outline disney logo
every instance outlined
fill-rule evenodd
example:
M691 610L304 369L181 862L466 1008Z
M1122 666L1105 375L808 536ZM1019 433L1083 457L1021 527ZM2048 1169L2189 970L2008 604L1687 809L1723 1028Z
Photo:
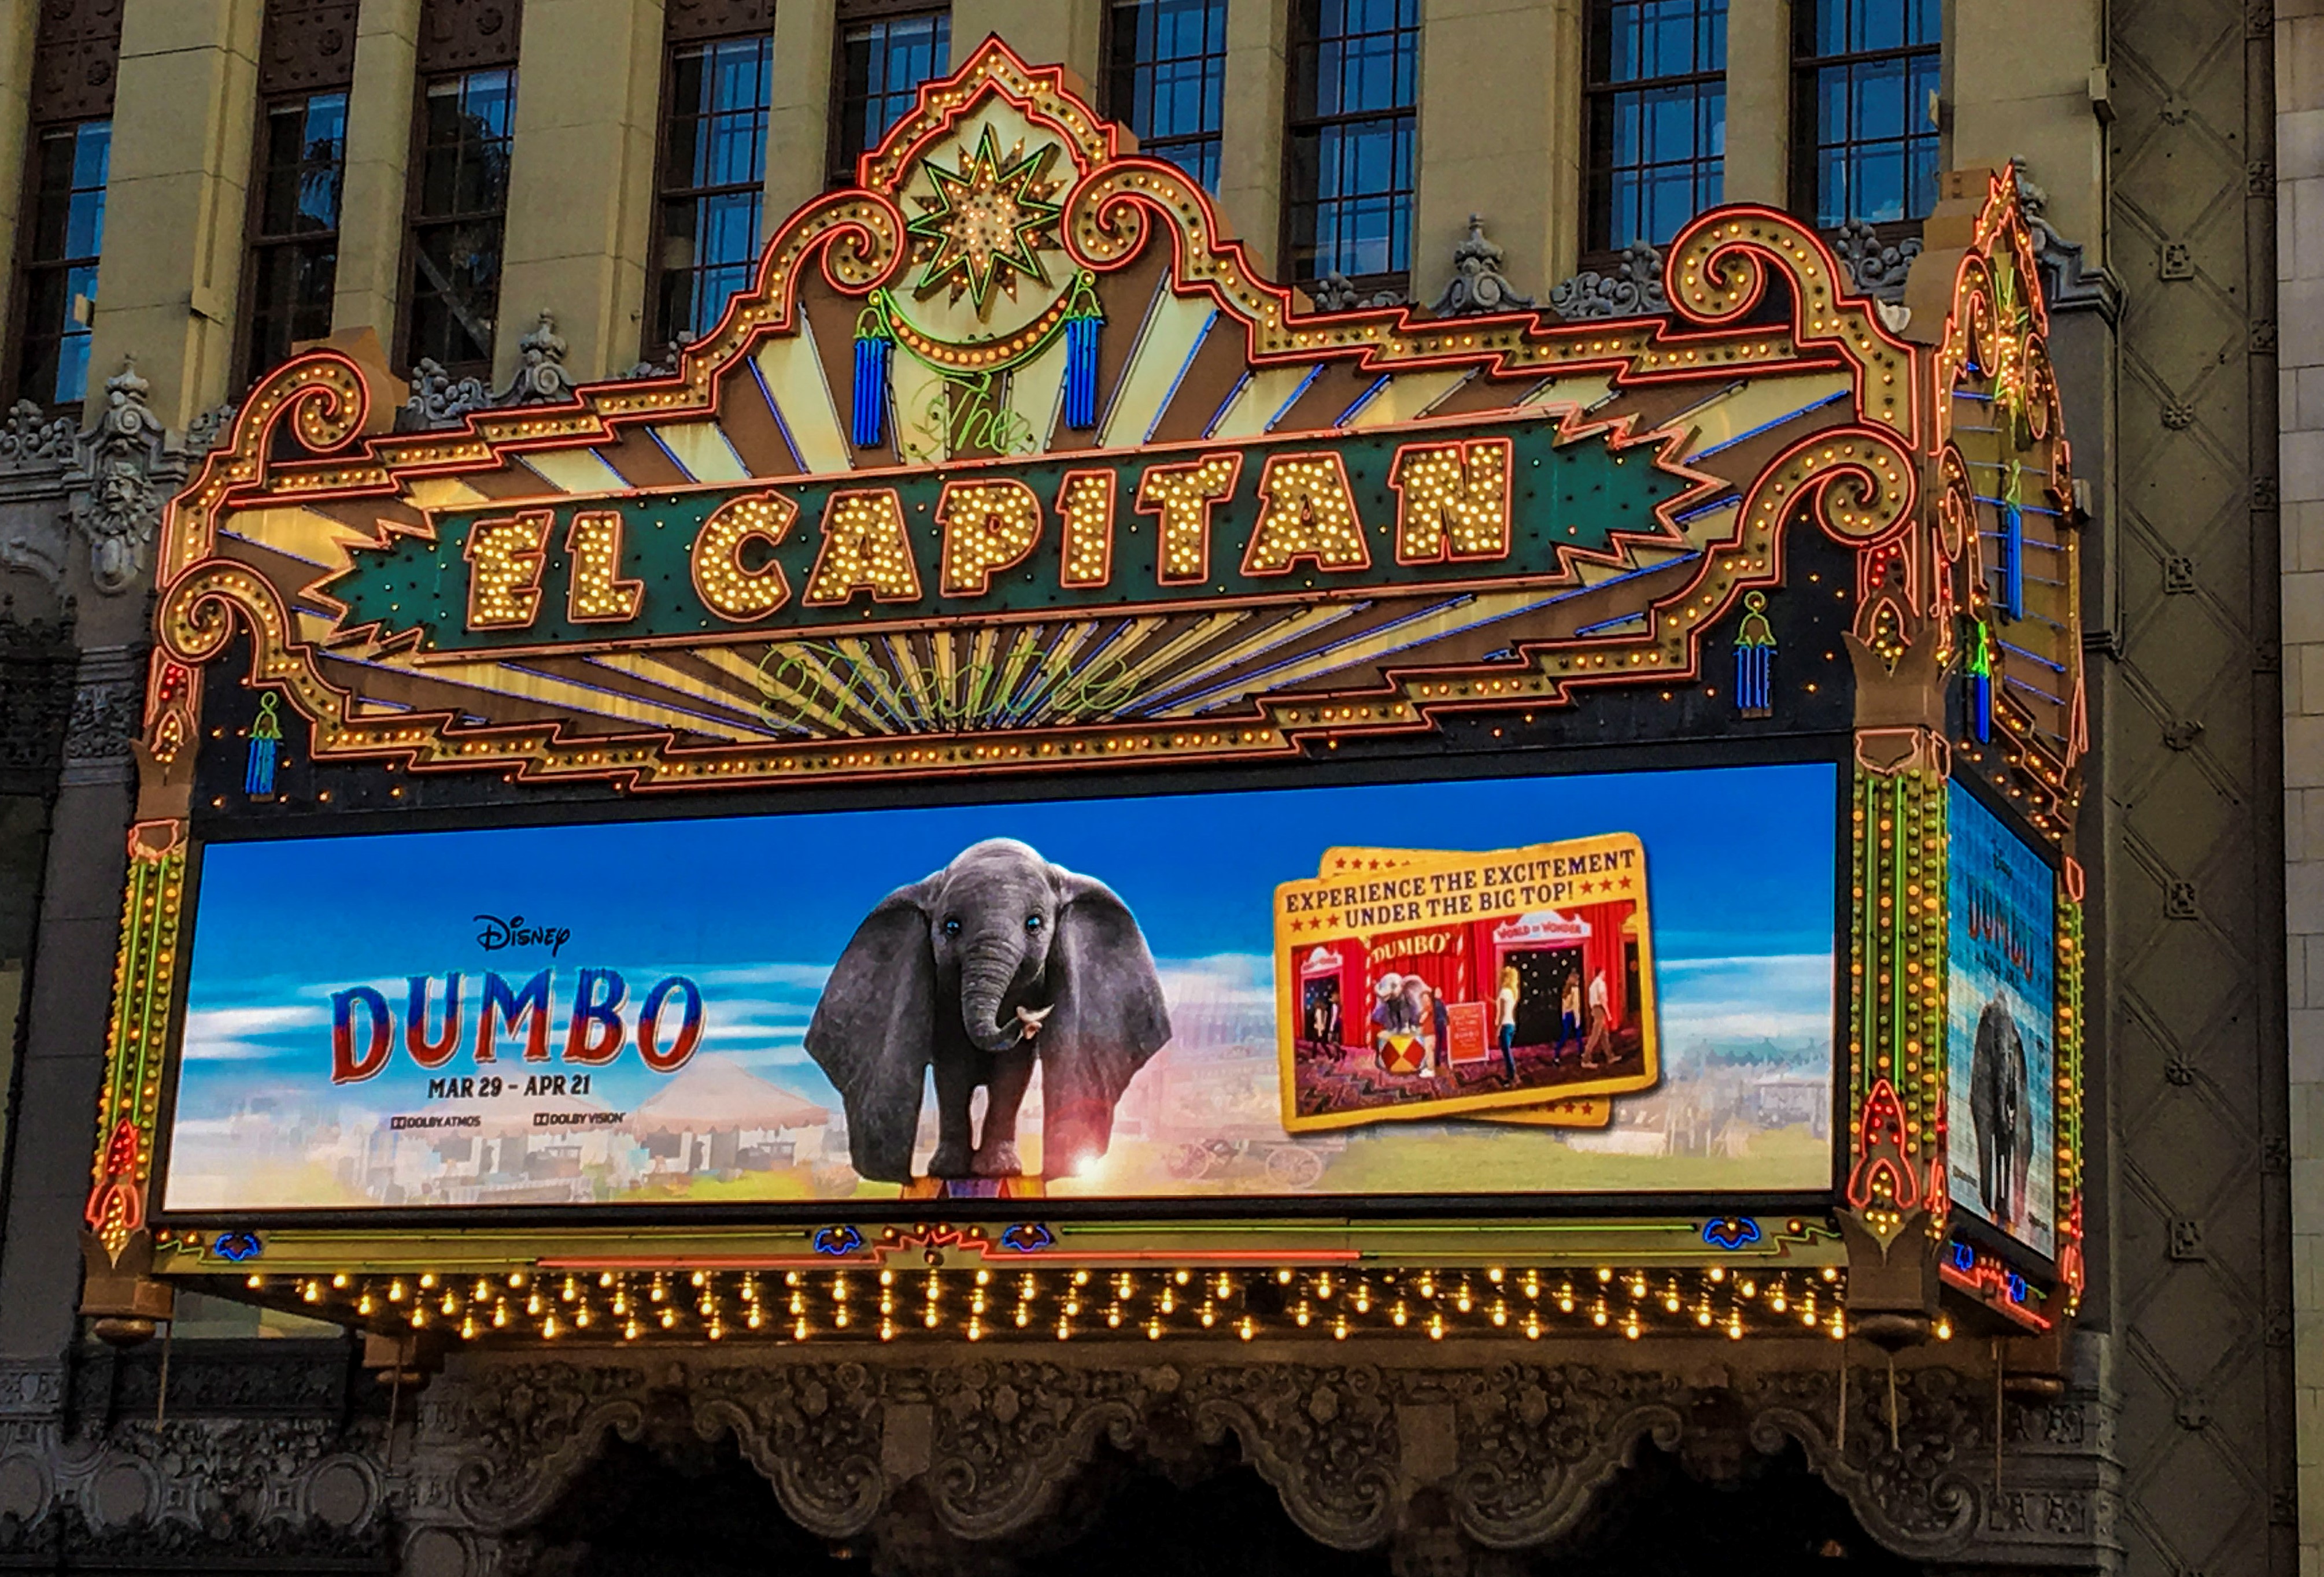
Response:
M570 939L570 929L543 925L527 925L521 915L503 919L484 914L472 917L483 925L477 940L484 950L492 951L512 947L547 946L553 958Z

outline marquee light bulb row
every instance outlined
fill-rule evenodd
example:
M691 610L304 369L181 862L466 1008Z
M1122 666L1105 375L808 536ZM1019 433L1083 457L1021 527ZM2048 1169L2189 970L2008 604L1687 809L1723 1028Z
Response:
M1839 1268L1766 1270L1713 1266L1707 1269L1241 1271L1208 1269L723 1270L248 1276L244 1290L296 1311L390 1334L438 1329L467 1340L897 1340L903 1337L1027 1338L1210 1336L1241 1338L1408 1334L1437 1341L1451 1336L1678 1335L1846 1335L1845 1280Z

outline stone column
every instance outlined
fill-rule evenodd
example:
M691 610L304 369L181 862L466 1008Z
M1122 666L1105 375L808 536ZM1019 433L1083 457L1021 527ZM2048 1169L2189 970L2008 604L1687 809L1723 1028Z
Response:
M38 5L12 5L0 12L0 279L13 280L19 212L25 188L24 160L29 140L30 95L39 9ZM0 326L0 337L14 326L13 320Z
M1580 246L1581 96L1582 65L1579 0L1423 0L1416 216L1410 293L1423 303L1435 298L1452 270L1453 249L1467 237L1469 215L1480 215L1490 236L1507 253L1511 282L1522 292L1545 298L1549 286L1572 271Z
M1289 21L1287 0L1228 0L1220 180L1217 202L1231 234L1242 238L1269 273L1280 268L1284 147Z
M2309 1421L2324 1419L2324 6L2308 0L2277 6L2275 135L2282 510L2282 605L2291 1094L2293 1324L2301 1560L2311 1567L2324 1557L2324 1433Z
M170 427L183 427L191 417L228 399L241 270L256 107L255 80L263 0L124 0L99 293L91 347L90 410L102 409L101 377L131 353L152 384L152 409Z
M784 0L776 8L770 79L770 102L765 179L765 222L770 234L800 206L825 189L830 146L835 35L835 0Z
M514 118L514 137L494 352L496 384L509 381L520 360L519 340L544 308L568 345L564 365L576 381L599 377L632 364L639 353L649 247L664 20L662 0L526 0Z
M1790 0L1729 0L1726 48L1725 150L1722 188L1726 202L1754 202L1784 208L1789 200L1792 22Z
M2103 0L2046 0L2040 9L2041 46L2035 47L2023 30L2027 13L2021 0L1953 0L1946 76L1950 123L1944 169L2005 165L2014 157L2025 159L2030 174L2050 197L2044 217L2063 234L2083 243L2089 266L2106 265L2105 137L2089 97L2091 62L2105 58Z
M1105 0L954 0L951 23L952 62L956 69L989 34L997 34L1031 65L1064 64L1079 80L1094 103L1098 87Z
M370 325L392 356L401 295L401 253L416 97L416 47L421 0L361 0L347 116L346 151L332 325L334 331Z
M90 1188L98 1097L104 1069L134 775L128 741L136 726L143 677L142 596L103 597L87 584L76 544L75 589L80 596L80 637L109 643L82 646L46 857L12 1174L6 1183L5 1254L0 1254L0 1360L54 1363L73 1337L81 1272L81 1216Z

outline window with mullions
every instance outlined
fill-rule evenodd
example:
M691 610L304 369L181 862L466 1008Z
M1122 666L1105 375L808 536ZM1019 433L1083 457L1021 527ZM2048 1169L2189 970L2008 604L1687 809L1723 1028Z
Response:
M20 286L20 336L15 397L48 407L77 403L87 394L89 349L104 226L110 136L109 119L36 128L32 155L32 186Z
M1878 225L1919 221L1934 205L1940 137L1932 110L1940 83L1941 44L1941 0L1799 0L1795 6L1794 206L1810 214L1820 229L1858 221Z
M770 89L771 39L763 34L674 48L665 100L656 307L650 344L659 348L703 333L717 322L729 298L752 281L760 239Z
M428 357L456 375L490 375L500 280L516 73L512 68L493 68L439 78L426 83L408 243L410 278L405 361L409 367Z
M1175 162L1211 191L1216 192L1219 174L1225 59L1226 0L1117 0L1111 11L1107 95L1109 114L1127 123L1139 138L1141 152Z
M1612 252L1637 242L1665 245L1689 219L1722 198L1727 0L1593 0L1587 14L1589 168L1588 249Z
M1292 277L1308 282L1336 272L1366 286L1401 287L1410 266L1419 23L1419 0L1295 0L1286 151L1286 252Z
M261 131L263 142L251 243L251 290L245 362L253 380L288 358L293 343L326 336L330 332L345 158L346 93L334 90L278 101L267 105Z
M832 151L831 184L843 185L853 181L857 161L916 103L918 86L950 68L950 20L948 11L861 21L843 26L836 82L838 102Z

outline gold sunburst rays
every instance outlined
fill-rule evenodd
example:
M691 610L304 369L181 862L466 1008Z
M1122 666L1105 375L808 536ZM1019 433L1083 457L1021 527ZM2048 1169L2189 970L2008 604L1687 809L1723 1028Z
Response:
M1205 655L1190 667L1167 676L1148 692L1116 707L1109 715L1117 718L1165 711L1156 704L1184 690L1254 661L1278 648L1356 615L1368 603L1345 601L1318 605L1291 606L1253 610L1252 619L1264 621L1256 628L1224 647ZM1267 619L1268 612L1281 617Z
M1517 615L1547 601L1539 590L1459 597L1435 607L1388 620L1293 657L1242 685L1243 694L1273 693L1335 673L1373 663L1386 656ZM1206 709L1240 698L1213 691L1192 693L1150 714L1158 719L1192 718Z

